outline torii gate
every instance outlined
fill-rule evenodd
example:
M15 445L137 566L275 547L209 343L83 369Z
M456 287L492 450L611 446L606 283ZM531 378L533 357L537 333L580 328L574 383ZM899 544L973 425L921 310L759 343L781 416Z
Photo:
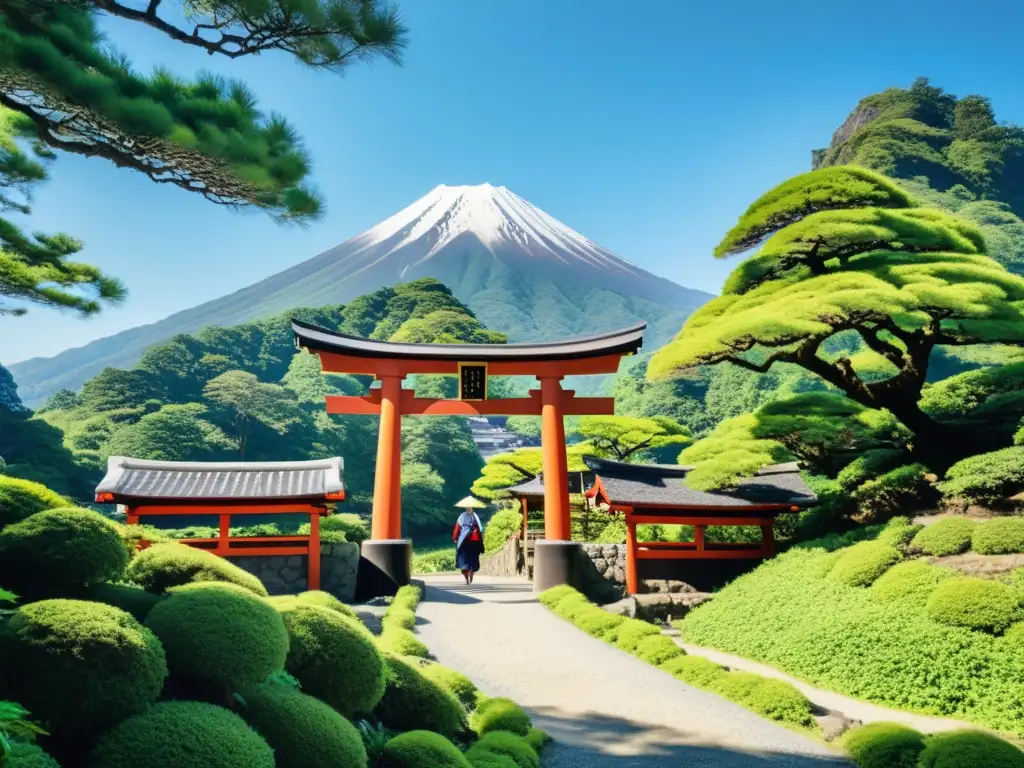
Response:
M573 561L570 524L564 420L565 415L613 415L614 397L576 397L574 391L561 389L564 376L609 374L617 372L622 357L639 351L646 323L599 335L551 343L478 344L426 344L386 342L351 336L295 320L291 321L297 345L319 355L323 372L372 375L381 383L366 396L326 396L328 414L374 414L380 417L372 516L371 539L362 544L362 555L385 577L380 589L389 591L411 580L411 542L401 538L401 416L406 415L463 416L492 415L540 415L544 474L551 482L545 483L545 540L535 553L535 591L568 581ZM401 388L404 377L417 374L459 376L459 399L416 398L415 391ZM488 376L536 376L541 386L524 398L487 399Z

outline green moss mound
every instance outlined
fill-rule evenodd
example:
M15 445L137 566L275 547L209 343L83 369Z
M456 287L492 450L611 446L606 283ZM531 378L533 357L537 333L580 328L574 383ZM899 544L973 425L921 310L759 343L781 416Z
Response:
M425 644L416 637L414 633L407 629L393 625L389 626L384 625L381 635L377 639L378 646L382 652L402 656L411 656L426 658L430 655L429 650Z
M237 715L223 708L205 703L186 701L172 701L158 704L146 711L125 720L101 736L93 750L89 768L181 768L188 766L198 768L275 768L274 754L267 742Z
M40 483L0 474L0 529L24 519L39 512L72 506L70 501Z
M627 619L617 628L615 643L616 647L631 653L635 651L639 644L644 638L660 635L660 630L654 625L638 619Z
M624 616L612 614L600 608L596 609L581 616L576 620L576 625L589 635L602 639L613 640L618 630L627 620Z
M163 647L155 636L124 611L94 602L57 599L25 605L15 612L0 632L0 657L5 661L0 669L5 695L20 703L51 732L67 738L91 734L145 709L156 701L168 673Z
M755 674L738 671L726 671L713 679L709 689L732 701L736 702L769 719L799 727L811 727L814 723L810 702L792 685L783 681L763 677Z
M267 596L266 588L258 578L212 553L177 543L167 543L153 546L142 551L132 560L126 572L127 579L150 591L160 593L173 587L196 582L227 582L243 587L260 596Z
M56 760L37 745L23 742L11 742L11 750L3 764L4 768L62 768Z
M320 521L320 532L334 532L343 534L346 541L359 544L370 537L369 527L365 521L356 514L346 513L340 513L323 517Z
M713 687L717 679L727 673L724 668L706 659L700 657L687 655L674 658L662 664L661 668L676 678L692 686L705 689Z
M658 634L644 637L638 643L634 653L637 657L653 665L658 666L671 659L685 654L681 648L667 636Z
M265 600L242 587L228 583L209 582L189 584L173 589L169 597L150 611L146 624L160 639L166 650L171 675L207 680L234 690L254 687L274 672L283 668L288 650L289 639L282 616Z
M399 730L429 730L451 739L457 738L466 731L466 712L455 696L430 680L413 664L390 654L386 657L387 681L383 696L373 712L387 727Z
M975 526L971 536L972 547L975 552L985 555L1014 554L1024 552L1024 518L997 518L985 523Z
M422 590L417 585L406 585L399 588L395 596L393 597L389 611L398 608L402 608L414 612L422 597Z
M423 730L415 730L394 737L386 743L377 764L379 768L471 768L471 764L459 749L447 739L436 733Z
M416 617L414 612L404 607L392 607L382 619L382 625L385 629L394 628L410 630L414 629L416 625Z
M359 620L355 611L336 597L325 591L319 590L310 590L298 594L294 597L301 602L335 611L351 619Z
M359 733L353 725L329 706L318 699L300 692L291 686L268 682L243 694L244 704L241 715L267 742L273 750L277 768L365 768L368 761L366 750Z
M88 588L84 595L85 599L119 608L127 612L140 622L144 622L153 607L166 598L162 595L155 594L134 586L103 582Z
M927 615L934 620L947 625L997 633L1002 632L1021 617L1022 593L1013 587L998 582L971 577L946 580L937 587L926 604Z
M54 597L77 593L83 588L96 583L118 578L128 564L128 555L123 545L117 524L99 514L85 509L64 508L39 512L4 528L0 533L0 584L23 596Z
M470 722L472 729L481 736L496 731L504 731L516 734L520 736L526 736L532 726L531 719L519 705L507 698L498 697L488 699L480 703L473 715Z
M534 727L529 730L525 738L532 748L539 754L546 745L551 741L551 737L543 730Z
M872 723L850 731L842 738L842 745L856 765L860 768L916 768L919 756L924 748L924 737L913 729L894 723Z
M554 609L559 602L566 597L581 594L569 585L559 585L548 589L541 593L538 598L541 603L550 609Z
M471 751L466 753L466 757L469 761L472 768L517 768L515 761L510 757L487 751L481 751L475 752Z
M484 735L468 750L467 755L471 762L474 756L480 753L487 753L504 756L513 760L517 768L540 768L540 759L537 753L524 737L506 731L495 731Z
M850 586L868 587L891 567L902 559L901 553L894 547L884 542L874 541L864 541L844 550L827 576L832 580Z
M882 601L909 601L920 604L924 604L938 585L944 581L956 577L955 571L933 566L921 560L911 560L895 565L875 581L870 588L871 596Z
M437 663L421 659L410 657L409 662L416 661L419 669L426 678L455 696L467 711L475 708L479 694L477 686L466 676L454 670Z
M290 643L284 668L301 683L303 691L325 701L346 717L371 712L381 699L385 686L385 662L369 634L361 624L333 611L297 601L281 610Z
M910 546L927 554L938 556L948 556L962 553L970 549L972 532L976 525L974 521L961 517L948 517L926 526L917 533L912 540Z
M994 736L981 732L964 730L933 735L929 737L919 759L918 768L990 768L1024 768L1024 753L1014 746Z

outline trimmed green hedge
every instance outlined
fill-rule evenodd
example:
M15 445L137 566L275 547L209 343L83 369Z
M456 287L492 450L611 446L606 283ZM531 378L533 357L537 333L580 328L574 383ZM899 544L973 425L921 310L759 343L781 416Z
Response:
M824 577L841 553L810 543L787 551L731 583L677 624L688 642L715 648L766 663L820 687L889 706L976 722L1000 731L1024 736L1024 676L1018 644L982 632L941 624L929 618L923 600L880 601L871 590L849 587Z
M415 662L411 662L390 654L386 658L387 680L383 695L373 712L387 727L399 730L427 730L436 732L450 739L457 739L466 732L466 712L455 696L426 677Z
M405 585L398 589L390 604L389 609L386 613L395 608L404 608L414 613L422 597L422 590L417 585Z
M411 656L425 658L429 658L429 650L425 644L417 638L412 631L396 626L387 626L383 626L381 635L377 639L377 643L382 652L403 656Z
M996 518L975 527L972 533L971 540L972 547L975 552L985 555L1013 554L1024 552L1024 518Z
M347 541L359 544L370 538L370 528L366 521L355 514L349 513L337 513L320 519L320 531L342 533Z
M669 637L659 634L645 637L639 642L634 652L637 657L655 666L659 666L668 661L684 654L681 648Z
M851 730L843 736L841 743L858 768L916 768L919 756L924 748L924 737L914 729L895 723L878 722Z
M926 526L915 535L911 542L911 547L930 555L941 556L949 556L962 553L970 549L972 533L976 525L975 521L960 517L946 517Z
M289 638L281 614L265 600L242 587L230 583L200 582L174 588L167 599L152 608L145 623L160 639L166 649L168 664L172 675L211 681L235 691L256 686L274 672L283 668L289 647Z
M64 508L39 512L0 530L0 582L20 595L36 597L59 597L77 593L83 588L93 584L119 578L128 562L128 556L121 539L118 526L100 514L85 509Z
M432 661L418 659L418 667L427 679L443 688L455 696L468 711L475 708L479 695L478 687L466 676L454 670Z
M394 737L386 743L377 764L378 768L471 768L471 764L459 749L448 740L439 734L423 730L414 730Z
M523 736L527 735L532 726L532 720L519 705L507 698L498 697L486 699L480 702L470 721L471 728L481 736L491 732L504 731Z
M635 651L643 639L654 636L660 636L660 630L655 626L647 622L636 619L627 619L615 630L615 645L620 649L631 653Z
M15 741L11 743L11 749L6 760L1 764L6 768L62 768L57 761L36 744Z
M386 613L382 619L382 626L385 630L388 628L398 628L412 631L416 625L416 617L413 611L403 607L392 607Z
M552 739L547 733L539 728L531 727L525 738L532 748L533 747L534 751L540 754L543 748Z
M148 710L125 720L101 736L92 752L90 768L177 768L199 765L195 757L201 756L201 768L275 768L274 754L268 743L236 714L215 705L190 701L170 701L157 704Z
M957 462L947 470L944 481L937 486L946 498L961 498L967 501L984 505L997 505L1019 491L1024 479L1024 446L1015 446L991 452L974 455Z
M319 590L310 590L298 594L294 597L300 601L308 604L330 609L339 613L353 620L359 621L358 615L353 609L331 594L325 591Z
M51 509L63 508L72 506L70 501L40 483L0 474L0 530L6 526L20 521L34 514Z
M483 537L485 552L490 553L500 550L513 535L520 530L522 523L522 515L518 508L500 509L490 518L485 528Z
M138 554L131 562L126 572L127 579L150 591L160 593L172 587L198 582L223 582L232 583L245 588L260 596L267 597L267 590L258 578L213 553L178 543L166 543L149 547Z
M274 751L276 768L365 768L368 761L366 750L358 730L347 720L325 703L290 686L272 682L267 682L243 694L244 705L241 715L267 742Z
M84 594L85 599L119 608L129 613L140 622L144 622L152 608L166 598L167 596L155 594L134 586L106 582L92 585Z
M928 738L924 749L919 758L918 768L1024 768L1024 753L1016 747L992 735L977 731L962 730L932 735Z
M540 768L540 759L537 753L524 737L516 734L504 731L494 731L482 736L467 752L467 757L472 763L474 756L484 753L505 756L513 760L517 768Z
M844 550L838 558L828 576L831 580L850 586L867 587L903 558L901 553L894 547L883 541L863 541Z
M801 727L810 728L815 725L810 703L804 695L791 684L784 681L740 671L726 671L711 680L709 689L769 719Z
M371 712L381 699L385 688L385 663L372 638L362 625L331 610L296 601L281 610L290 643L284 668L299 681L304 691L325 701L347 718Z
M65 739L92 734L147 708L157 699L167 675L167 667L164 650L154 634L124 611L98 603L77 600L55 599L25 605L14 613L0 632L0 678L0 689L27 709L50 730Z
M681 681L698 688L709 689L714 687L718 679L727 672L724 668L702 657L686 655L671 659L661 665L662 669Z
M943 624L998 633L1003 631L1016 621L1022 618L1021 605L1024 600L1024 592L999 582L973 577L963 577L944 581L934 590L926 605L927 614L932 619Z
M923 605L941 582L957 577L956 572L950 569L933 566L922 560L911 560L895 565L875 581L870 588L871 596L882 601L910 601L916 605Z

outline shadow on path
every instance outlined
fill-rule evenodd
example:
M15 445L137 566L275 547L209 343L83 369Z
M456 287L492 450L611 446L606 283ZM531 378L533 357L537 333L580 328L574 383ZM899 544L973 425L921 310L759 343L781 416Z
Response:
M631 721L591 712L581 714L569 713L550 707L535 708L529 710L535 726L545 730L555 741L544 750L543 765L547 768L817 768L844 768L850 765L844 758L765 752L745 752L721 746L681 742L681 737L689 741L699 741L699 733L686 734L680 729L645 726Z
M531 596L514 599L512 595L522 595L523 589L522 584L514 584L476 583L469 585L460 583L448 585L427 585L424 592L424 599L429 601L452 604L473 604L488 601L499 602L503 604L521 604L537 602L535 598Z

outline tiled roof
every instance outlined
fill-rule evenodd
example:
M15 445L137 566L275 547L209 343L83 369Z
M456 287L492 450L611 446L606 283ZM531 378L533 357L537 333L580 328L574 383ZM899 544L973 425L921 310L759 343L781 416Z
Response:
M583 460L596 474L604 491L601 500L611 504L636 507L646 505L684 507L737 507L738 511L744 507L766 505L795 506L811 506L818 500L801 477L797 462L763 467L755 477L740 479L732 489L717 491L700 491L690 488L686 483L686 477L692 467L672 465L646 465L617 462L586 456Z
M544 496L543 472L517 485L508 488L509 493L514 496ZM593 479L593 472L568 472L567 476L570 493L578 494L583 492Z
M342 458L291 462L184 462L150 461L112 455L108 461L108 472L96 489L97 496L102 493L114 494L115 499L216 500L324 499L328 494L344 493Z
M355 357L378 358L454 360L467 362L478 361L529 361L550 359L561 360L591 358L617 353L632 354L640 349L646 323L640 323L617 331L562 341L497 344L435 344L379 341L344 334L292 319L292 327L298 346L308 349L341 353Z

